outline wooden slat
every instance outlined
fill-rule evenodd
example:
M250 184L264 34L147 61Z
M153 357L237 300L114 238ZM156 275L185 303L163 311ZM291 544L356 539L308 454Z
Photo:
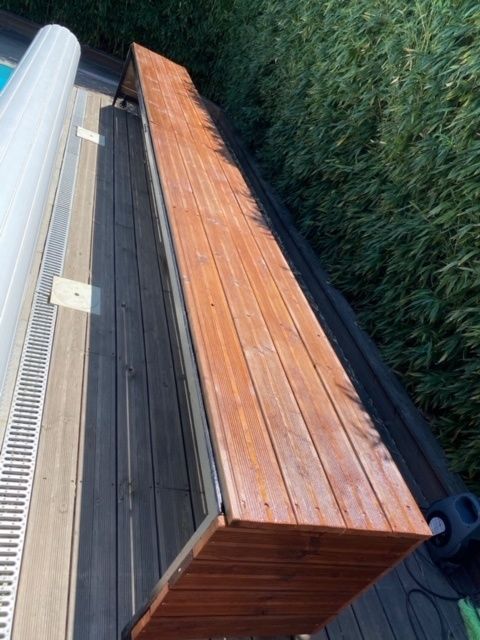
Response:
M284 603L284 605L292 608L297 604L303 604L313 607L321 601L331 603L338 599L334 591L326 592L320 596L318 593L292 593L288 590L271 592L268 590L262 590L260 586L255 590L242 591L230 590L212 590L206 591L202 589L192 590L174 590L169 594L165 609L171 605L183 603L185 607L196 606L203 607L203 611L199 611L199 615L204 615L206 608L214 602L214 606L237 602L245 604L249 602L255 604Z
M138 260L138 272L148 377L148 384L151 391L149 409L153 426L152 431L155 472L155 477L159 487L184 490L189 489L189 484L178 404L169 401L172 396L177 394L174 369L166 315L162 304L157 301L163 300L162 283L157 261L151 258L156 254L155 236L150 212L145 210L145 203L149 198L144 163L139 162L131 164L131 176L135 238ZM133 157L141 157L143 153L141 137L142 133L140 122L137 118L127 117L129 150Z
M435 606L431 601L429 597L415 592L411 597L411 603L413 611L413 618L418 624L415 630L418 636L420 630L435 637L441 637L442 629L451 635L456 640L467 640L468 636L456 600L439 600L434 598ZM425 549L421 549L397 567L397 573L403 587L407 593L413 590L421 589L422 584L426 589L450 598L457 598L458 594L445 579L440 569L433 565ZM416 580L411 577L410 572L415 576Z
M117 539L118 619L120 631L134 612L147 598L153 585L160 575L157 537L154 481L146 375L145 350L134 231L132 198L130 187L130 168L126 119L125 112L114 110L115 153L115 260L117 355L117 429L118 535Z
M152 619L147 627L138 634L136 633L132 636L133 640L159 640L191 640L195 638L206 638L215 635L224 637L228 634L248 635L252 628L258 629L258 635L270 636L276 634L294 635L311 632L318 627L318 618L283 616L276 615L263 617L253 616L238 616L204 617L200 619L196 617L179 619L174 617L170 618Z
M95 124L89 128L105 136L105 145L97 147L97 159L95 175L95 201L92 213L93 229L90 260L90 282L101 290L101 314L88 316L88 335L84 367L84 385L82 419L84 434L79 453L79 476L82 490L77 493L76 515L77 519L70 592L70 636L88 639L107 637L117 625L116 568L116 549L112 542L112 533L116 528L116 370L115 347L115 292L113 210L113 113L102 97Z
M253 580L255 576L259 581L268 579L272 577L282 578L287 582L305 578L305 579L316 578L318 582L330 579L334 580L354 578L361 578L365 576L365 566L358 562L353 562L353 555L351 564L334 566L327 563L321 564L313 564L305 563L301 558L297 563L277 561L261 563L256 560L242 558L237 562L223 562L220 558L216 561L205 560L203 555L189 568L183 573L188 577L208 578L213 575L220 576L248 576ZM373 564L372 573L378 573L378 569Z
M418 636L412 627L406 611L406 596L401 583L398 577L397 569L394 569L381 580L373 587L381 603L390 626L398 636L397 630L402 629L402 637L406 640L417 640ZM364 596L355 604L356 610L363 605Z
M290 549L286 546L274 545L270 547L250 545L246 543L213 543L202 558L218 561L236 563L244 561L256 561L264 563L274 563L285 562L310 564L330 566L335 563L339 565L350 565L356 563L365 566L382 566L390 560L400 559L410 547L403 551L384 549L375 549L373 545L370 551L362 550L346 545L342 546L340 540L338 546L332 548L326 547L311 550L299 549ZM242 553L238 554L241 548Z
M381 536L375 538L375 545L371 544L373 538L364 536L350 536L346 534L338 536L328 534L316 537L312 536L306 539L294 539L294 534L286 535L277 532L269 538L256 535L260 530L252 530L252 539L248 538L249 531L244 528L245 536L238 535L237 531L229 538L218 537L211 545L211 557L240 562L244 559L254 558L263 559L263 562L295 562L300 560L305 563L319 563L326 562L329 556L339 556L341 561L348 563L350 557L357 557L359 563L363 558L390 557L400 557L413 548L410 539L391 539ZM236 549L242 547L242 557L237 556Z
M196 382L193 378L196 374L195 361L186 364L182 350L182 339L177 317L180 310L175 307L176 296L171 281L163 242L158 231L156 220L152 231L155 238L155 243L157 254L157 260L162 282L162 292L174 371L179 412L189 484L189 489L195 528L199 527L207 514L207 498L202 466L199 460L198 444L196 432L195 417L204 405L200 407L201 399L197 397L197 401L193 407L191 388L195 387L195 392L200 392L195 386ZM166 522L171 526L171 519ZM186 321L184 315L181 320Z
M389 537L383 536L379 532L375 537L375 545L371 545L371 538L369 532L345 532L340 535L335 533L312 531L306 531L287 528L281 528L275 531L275 537L268 528L249 529L245 526L242 527L232 527L218 532L214 544L244 544L261 547L291 549L304 555L315 554L324 549L339 549L352 548L359 551L377 552L381 550L398 551L405 551L411 546L412 542L408 537L402 538L394 536Z
M339 468L332 469L329 474L333 493L346 486L352 494L352 485L356 486L354 515L361 504L367 512L369 504L366 498L373 490L394 531L401 531L424 526L422 517L386 447L382 443L370 418L364 410L352 385L293 275L272 234L260 218L261 214L238 168L224 145L220 145L216 153L202 154L200 139L206 143L211 139L213 123L199 103L198 96L185 73L179 74L175 66L177 91L167 93L175 96L189 126L192 121L196 123L189 145L204 166L204 172L191 173L191 180L198 202L199 186L192 181L200 175L202 182L207 175L214 186L206 203L206 210L217 204L225 220L225 227L233 228L233 244L238 248L238 260L243 262L251 284L270 330L275 337L277 346L284 353L283 364L303 413L311 425L323 425L321 436L315 441L318 449L325 440L325 425L337 425L328 431L328 451L318 451L324 465L333 460L340 460ZM157 79L166 96L167 82L160 82L169 73L166 60L160 57L157 67L162 67L163 75L157 74ZM330 401L339 417L332 415L322 416L317 406L330 406ZM353 475L359 464L364 465L361 477ZM316 384L312 384L318 376L321 380L320 393ZM346 503L343 494L336 498L340 504ZM347 467L350 477L342 478L342 472ZM377 524L370 522L364 528L374 528ZM214 136L215 144L219 145L219 136ZM344 440L338 440L338 434L343 434ZM359 525L354 519L350 526ZM320 435L318 428L313 433Z
M335 591L337 607L333 607L333 611L351 599L365 587L367 583L378 576L378 567L376 571L364 571L364 576L356 577L344 576L337 578L329 576L327 572L317 578L313 576L309 577L301 576L290 579L273 575L258 576L235 574L226 575L220 572L211 576L197 576L187 573L176 586L180 591L180 586L186 590L217 590L220 584L223 589L233 591L251 590L255 591L260 587L270 589L272 593L289 589L291 593L298 592L316 593L320 599L322 595ZM332 607L328 616L322 616L321 620L327 619L332 613ZM215 603L211 602L211 608L215 608Z
M177 389L173 355L167 316L163 300L163 288L158 262L155 258L157 249L151 213L144 203L150 201L144 162L131 163L131 178L133 214L144 340L145 344L147 382L149 393L148 407L150 416L153 468L155 483L156 515L160 532L161 566L164 571L194 532L194 518L190 491L201 492L201 487L192 484L187 464L179 402L172 402L172 398L177 398ZM143 153L141 124L139 118L127 117L129 153L134 158L141 158Z
M263 617L273 617L291 614L295 616L309 617L316 616L320 619L328 615L331 609L332 603L329 599L324 601L320 596L313 604L301 600L296 602L288 598L275 602L262 603L259 599L244 601L236 597L235 592L231 592L229 602L216 601L213 605L209 603L183 601L173 604L169 601L163 609L162 618L184 618L186 607L190 616L197 616L201 626L205 611L209 611L209 615L217 617L228 616L257 616L261 626ZM195 596L195 591L190 594Z
M90 281L101 289L101 315L89 315L84 370L82 421L84 437L80 439L79 485L75 542L72 559L68 637L89 638L116 637L127 618L150 593L160 575L160 568L170 563L193 531L191 489L180 433L161 433L160 428L171 431L175 423L181 430L179 401L175 388L178 371L172 371L172 354L168 354L170 330L165 319L166 313L150 199L146 186L145 168L138 121L135 117L115 110L102 98L100 121L90 122L90 128L106 135L105 147L91 146L98 154L96 170L87 181L95 195L94 211L86 207L85 214L93 225L91 252L84 252L90 262ZM167 379L169 393L158 393ZM120 389L119 380L126 385Z
M297 522L303 524L334 525L342 527L344 523L335 498L336 487L349 487L348 491L342 490L344 514L352 511L356 517L347 522L351 526L367 526L364 515L369 509L358 509L358 496L368 498L368 488L362 492L363 476L351 472L349 477L338 478L338 485L330 486L306 424L304 407L299 400L302 394L294 393L305 386L305 379L300 374L298 390L292 387L284 369L285 364L271 334L272 322L282 321L281 317L266 314L259 300L265 298L265 290L259 298L254 287L265 278L265 262L260 262L264 269L259 273L254 262L242 264L248 253L252 237L241 226L229 231L229 220L233 221L238 214L231 190L221 191L226 178L218 177L199 137L204 131L195 127L195 137L188 138L189 128L184 120L185 139L177 137L177 142L210 246L242 347L277 457L296 514ZM169 113L182 113L182 104L176 101L177 92L167 92L159 81ZM338 472L352 468L351 461L340 455L327 458L335 463ZM331 414L326 417L315 411L314 419L323 424L335 424L336 418ZM329 406L328 398L319 397L307 407ZM349 448L344 446L338 452L349 452ZM384 522L381 517L377 524L380 528ZM302 372L302 361L296 373Z
M372 637L380 637L386 640L395 640L394 630L392 629L383 609L382 604L375 589L369 589L360 600L352 605L357 620L361 628L368 629Z
M342 611L332 622L328 624L326 631L328 635L328 640L373 640L370 635L364 636L353 611L351 605ZM322 636L322 632L313 635L311 640L324 640L324 636Z

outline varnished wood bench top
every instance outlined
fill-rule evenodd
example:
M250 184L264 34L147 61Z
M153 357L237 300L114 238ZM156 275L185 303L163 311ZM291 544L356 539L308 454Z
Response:
M422 539L430 533L416 504L290 268L237 165L229 153L185 69L136 44L133 53L145 106L174 245L218 468L228 523L266 527L279 524L315 530L354 530Z

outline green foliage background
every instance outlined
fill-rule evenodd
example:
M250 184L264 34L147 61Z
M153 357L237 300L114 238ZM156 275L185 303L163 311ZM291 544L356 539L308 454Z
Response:
M200 89L225 107L297 218L297 222L316 248L336 285L350 298L365 329L374 337L389 364L400 374L417 403L431 420L455 468L477 489L480 484L480 6L476 0L212 0L64 1L10 0L6 7L40 22L57 21L67 24L82 41L123 56L129 42L135 39L189 66Z

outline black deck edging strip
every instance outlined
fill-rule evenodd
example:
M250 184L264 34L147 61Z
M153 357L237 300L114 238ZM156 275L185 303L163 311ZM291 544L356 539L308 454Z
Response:
M262 177L259 167L239 138L224 112L217 106L204 98L205 104L220 131L224 140L233 152L247 181L270 222L273 230L285 252L287 258L301 282L323 327L327 332L337 353L352 376L356 388L366 405L371 408L384 425L397 450L392 452L418 502L425 507L433 501L447 495L464 491L466 487L460 477L449 470L445 454L426 421L410 399L405 389L390 368L384 363L378 349L369 336L358 325L354 311L340 292L332 286L312 247L294 226L292 216L273 189Z

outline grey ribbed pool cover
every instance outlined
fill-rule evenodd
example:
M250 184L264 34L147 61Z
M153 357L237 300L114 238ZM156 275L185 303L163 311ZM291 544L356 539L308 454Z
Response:
M0 394L2 390L28 275L44 211L58 144L64 121L68 101L74 82L80 55L80 47L76 38L66 29L57 25L49 25L40 30L0 95Z

